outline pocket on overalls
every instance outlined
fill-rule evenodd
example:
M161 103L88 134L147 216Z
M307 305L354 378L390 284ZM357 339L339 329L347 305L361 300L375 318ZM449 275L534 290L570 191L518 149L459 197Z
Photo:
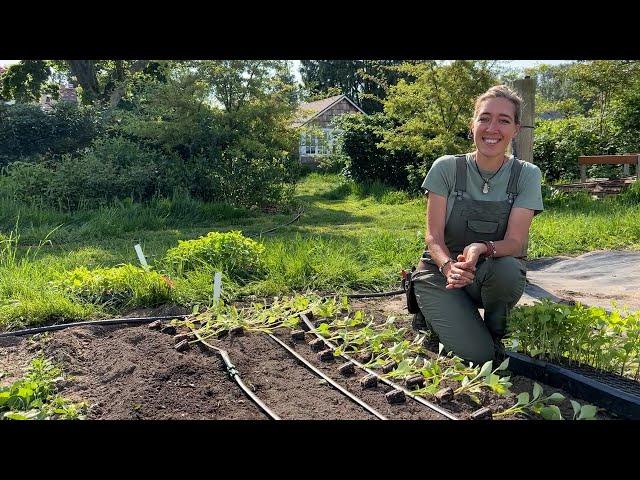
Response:
M465 231L465 246L471 243L485 240L487 241L492 240L496 240L499 227L499 222L480 220L467 220L467 225Z

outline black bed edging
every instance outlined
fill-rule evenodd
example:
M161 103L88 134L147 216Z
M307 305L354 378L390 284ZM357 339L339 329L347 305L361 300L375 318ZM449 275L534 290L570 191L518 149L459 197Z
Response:
M638 395L632 394L572 370L568 368L537 359L515 352L505 352L509 360L509 370L515 374L519 374L555 387L563 389L575 396L595 404L606 409L610 412L625 418L640 420L640 384L638 384ZM619 376L612 374L600 374L601 377L608 376L614 378Z

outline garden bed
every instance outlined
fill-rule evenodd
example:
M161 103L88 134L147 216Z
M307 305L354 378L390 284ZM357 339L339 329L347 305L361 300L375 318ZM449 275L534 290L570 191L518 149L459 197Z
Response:
M62 367L68 377L59 386L60 394L75 401L89 402L88 419L238 419L258 420L267 418L229 377L219 356L197 343L184 352L175 351L175 336L150 329L148 325L130 326L95 326L71 328L30 337L6 337L0 339L0 371L4 371L3 385L17 379L31 360L41 351ZM263 333L246 333L239 336L210 337L207 341L216 347L225 349L243 380L255 394L283 419L376 419L372 415L330 387ZM289 328L279 328L273 333L325 373L391 420L445 420L443 416L409 399L396 405L388 402L386 395L392 388L380 383L373 388L363 388L360 382L365 373L357 371L355 375L345 376L337 370L343 362L338 359L328 362L322 362L308 344L314 337L308 331L303 341L292 341ZM480 405L463 394L440 406L462 419L467 419L482 406L489 407L494 413L514 405L516 394L533 391L533 381L520 375L512 375L511 395L500 396L488 390L479 393ZM352 307L364 310L378 321L385 321L389 314L396 314L398 325L409 326L411 317L402 311L402 296L354 301ZM545 396L557 392L568 398L559 405L563 418L572 418L570 399L585 403L583 399L542 382ZM526 419L523 414L505 417L509 419ZM599 411L597 418L611 418L603 411ZM412 338L413 334L409 329L405 335ZM149 310L148 315L158 314Z

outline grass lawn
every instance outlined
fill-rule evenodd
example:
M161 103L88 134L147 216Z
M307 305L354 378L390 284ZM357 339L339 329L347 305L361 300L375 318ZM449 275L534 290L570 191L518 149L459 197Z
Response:
M228 300L247 295L276 295L309 290L333 292L385 290L398 287L400 270L415 264L423 248L425 224L424 198L410 198L403 192L392 191L375 184L367 188L344 182L336 175L310 174L298 186L295 202L306 210L298 221L263 236L259 233L291 220L295 209L276 215L183 199L157 201L145 206L125 202L95 211L70 214L18 205L6 198L0 200L0 326L7 328L60 320L112 314L145 304L152 297L155 302L172 301L188 305L211 302L214 265L180 277L162 262L165 252L180 240L194 239L211 231L239 230L264 244L265 274L242 281L224 278L223 296ZM581 197L555 197L545 205L546 211L533 219L528 256L575 255L598 249L640 249L640 205L618 201L594 201ZM68 272L80 266L91 269L138 263L133 245L140 242L154 271L170 276L176 285L165 297L149 296L133 286L134 278L119 280L127 292L120 295L121 303L80 302L74 294L60 286L60 279L68 278Z

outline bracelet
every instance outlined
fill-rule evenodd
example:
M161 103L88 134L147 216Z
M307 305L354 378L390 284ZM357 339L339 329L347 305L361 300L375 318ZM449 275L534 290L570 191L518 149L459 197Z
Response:
M486 247L486 251L483 255L484 258L494 258L496 253L496 249L495 244L493 241L482 241L482 242Z
M455 261L451 258L450 257L447 261L442 264L439 268L440 273L444 276L446 276L443 271L445 266L450 263L454 262Z

